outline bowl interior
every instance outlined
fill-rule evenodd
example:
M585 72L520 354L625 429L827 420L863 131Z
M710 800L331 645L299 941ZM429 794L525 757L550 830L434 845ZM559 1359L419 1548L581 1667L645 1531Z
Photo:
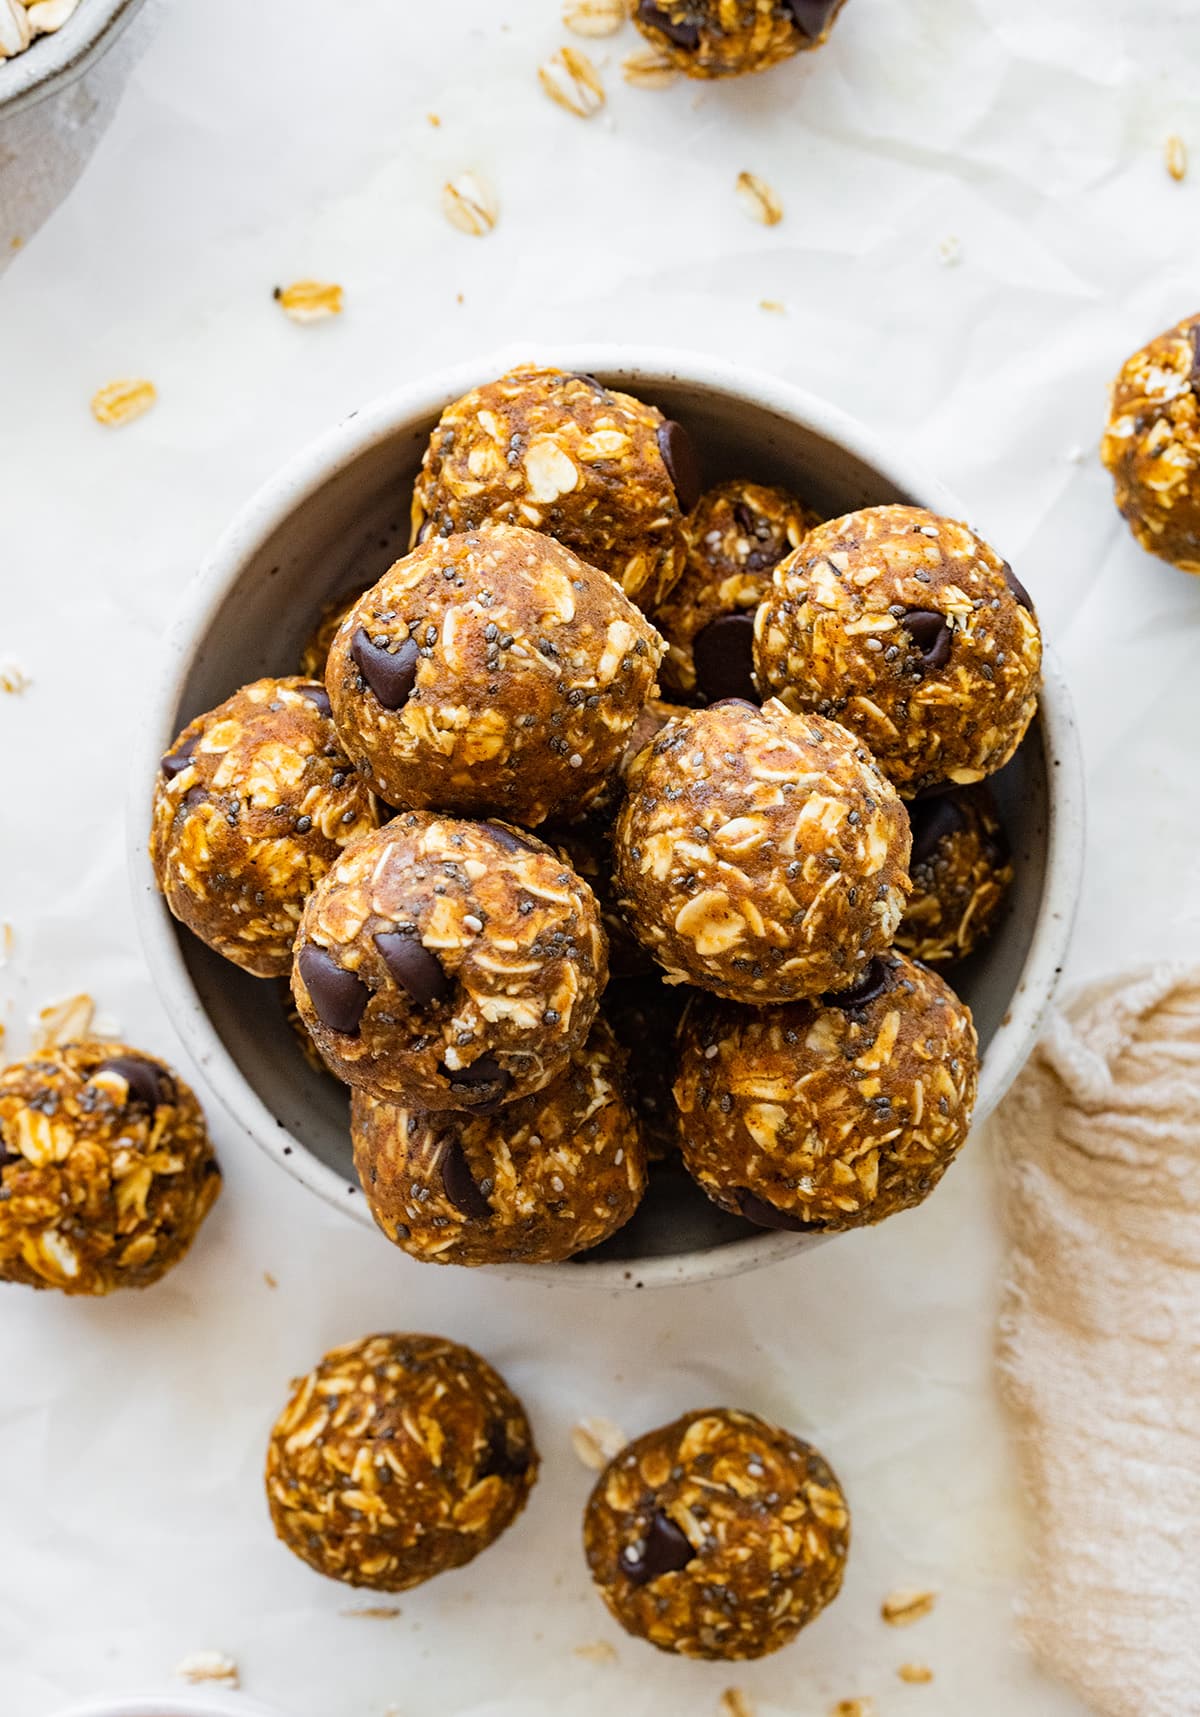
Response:
M265 675L290 673L323 605L334 596L370 585L407 547L411 484L440 406L435 404L422 416L386 430L344 460L291 511L247 542L240 574L185 645L191 649L169 735L244 683ZM320 1192L370 1221L352 1170L345 1090L304 1062L284 1015L278 985L250 978L171 922L199 1007L278 1130L273 1146L284 1154L312 1153L305 1175ZM725 390L667 377L623 370L600 378L639 393L688 426L701 452L706 484L739 475L783 483L830 517L869 504L920 500L832 437L799 425L785 413ZM1041 717L1012 763L994 782L1014 852L1016 879L1005 923L990 943L951 977L974 1011L982 1048L987 1050L1016 995L1038 923L1048 855L1049 804L1045 735ZM752 1235L794 1249L801 1236L768 1236L713 1206L679 1169L664 1167L633 1222L588 1258L616 1262L670 1257L743 1243Z

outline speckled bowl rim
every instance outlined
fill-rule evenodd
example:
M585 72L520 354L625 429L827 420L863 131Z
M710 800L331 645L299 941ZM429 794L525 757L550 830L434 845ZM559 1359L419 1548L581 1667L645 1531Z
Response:
M81 0L77 10L59 31L39 38L25 51L0 64L0 121L39 102L78 79L113 44L145 0Z
M710 357L670 349L567 345L503 350L396 389L355 411L292 458L239 511L196 576L164 645L165 662L136 745L128 809L128 850L137 920L151 975L172 1022L223 1106L282 1169L361 1224L374 1227L362 1200L353 1198L344 1179L284 1130L241 1072L209 1020L187 971L173 922L156 890L146 844L148 797L161 754L174 736L174 720L197 643L260 546L297 507L370 448L439 413L450 400L519 362L536 362L617 379L634 392L663 382L737 397L838 445L933 511L961 518L967 513L951 493L887 451L849 415L785 381ZM983 1059L975 1125L994 1110L1031 1052L1065 959L1078 898L1084 843L1083 767L1071 695L1052 651L1046 651L1040 713L1047 756L1047 851L1040 909L1020 980ZM600 1260L560 1266L490 1266L488 1273L543 1284L618 1289L697 1283L732 1276L780 1261L828 1237L766 1231L714 1247L640 1260Z

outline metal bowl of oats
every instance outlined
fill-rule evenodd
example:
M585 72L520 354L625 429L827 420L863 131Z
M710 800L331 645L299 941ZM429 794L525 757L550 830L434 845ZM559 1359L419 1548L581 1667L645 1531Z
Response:
M84 74L111 46L145 0L0 0L0 118L44 99Z
M162 903L145 851L150 798L161 755L184 723L257 677L290 672L325 603L354 586L372 582L408 547L410 489L431 429L447 403L530 353L524 350L471 365L397 391L355 412L272 478L235 519L194 582L186 607L164 644L166 665L145 720L132 782L128 833L141 931L152 973L169 1014L208 1082L233 1117L280 1166L365 1227L374 1227L352 1168L345 1090L303 1060L275 989L220 959L175 923ZM702 453L706 485L736 474L786 486L829 516L885 502L910 502L959 518L964 511L952 496L908 468L847 416L785 382L701 356L595 347L537 354L538 361L590 375L653 402L689 428ZM1047 652L1039 716L1012 763L992 780L1013 847L1016 875L1004 928L954 975L974 1013L983 1054L977 1120L992 1111L1030 1052L1065 956L1078 891L1084 831L1082 768L1070 695L1052 653ZM613 1289L698 1281L731 1275L779 1260L827 1237L756 1229L712 1205L682 1173L658 1175L634 1220L596 1253L560 1266L506 1266L506 1273Z

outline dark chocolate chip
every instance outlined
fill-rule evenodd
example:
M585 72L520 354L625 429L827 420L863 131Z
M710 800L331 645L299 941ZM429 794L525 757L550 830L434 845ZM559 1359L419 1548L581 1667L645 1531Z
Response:
M126 1104L141 1106L153 1113L160 1104L171 1099L174 1093L168 1087L169 1083L159 1068L142 1057L120 1056L110 1058L100 1063L92 1077L104 1073L113 1073L124 1079L128 1088Z
M375 934L374 943L393 979L417 1005L423 1007L446 1000L453 990L453 985L437 958L416 936L394 931Z
M371 993L368 987L357 974L339 966L329 953L309 942L298 952L297 967L317 1016L326 1027L343 1035L354 1037L358 1034L361 1019Z
M760 522L759 517L749 505L742 499L732 505L733 518L743 534L748 537L757 539Z
M328 694L324 688L318 685L311 685L298 688L301 694L318 708L321 714L330 718L332 714L331 704Z
M167 780L172 780L186 769L192 760L200 735L196 734L164 755L160 764L161 771Z
M478 1109L500 1105L512 1084L512 1076L491 1056L484 1056L464 1068L450 1069L443 1065L441 1070L448 1080L451 1092L460 1098L467 1107Z
M482 825L488 832L499 846L509 851L529 851L536 852L540 850L529 841L522 838L512 830L493 821L486 821Z
M699 465L693 442L689 434L677 421L667 419L659 427L657 433L658 446L675 490L679 506L684 513L689 513L700 499L701 485Z
M190 788L184 796L181 802L182 806L191 807L207 801L209 796L207 788L200 783Z
M697 685L710 703L728 699L750 702L754 701L753 658L754 620L752 613L735 613L718 616L695 637L693 648Z
M889 968L877 957L871 960L863 976L856 985L844 991L826 994L820 998L823 1006L847 1011L855 1011L864 1007L886 993L889 987Z
M817 1231L821 1225L806 1221L773 1205L747 1189L736 1189L735 1195L741 1214L749 1221L760 1227L788 1232L808 1232Z
M791 14L797 29L810 41L817 41L823 34L838 6L840 0L782 0L783 8Z
M642 1586L668 1573L679 1571L688 1565L696 1554L685 1534L667 1515L657 1512L653 1517L638 1551L632 1556L623 1553L620 1563L621 1570L633 1585Z
M686 51L693 51L698 47L700 39L699 27L694 24L675 20L651 0L640 0L637 16L639 21L663 34L676 46Z
M440 1162L442 1185L446 1198L468 1220L483 1221L491 1217L492 1208L472 1175L463 1146L457 1137L451 1137L444 1145Z
M951 632L944 615L934 611L913 608L900 617L900 623L908 632L921 654L922 667L933 671L944 667L950 657L951 645Z
M479 1481L495 1475L503 1479L515 1479L523 1477L529 1470L531 1463L531 1454L527 1448L512 1449L509 1444L506 1424L502 1421L495 1421L489 1429L487 1446L480 1460L477 1472Z
M417 531L414 541L414 547L419 546L425 542L429 536L433 528L434 520L430 517L425 517Z
M913 803L909 808L909 818L912 831L912 846L911 863L914 867L930 860L940 843L966 826L967 818L960 802L951 794Z
M1006 584L1020 605L1032 613L1035 612L1033 603L1028 591L1021 581L1016 576L1010 564L1005 560L1002 569Z
M368 686L383 707L390 710L398 710L405 705L414 687L419 656L419 647L413 638L406 639L394 653L377 645L362 626L353 635L350 654Z

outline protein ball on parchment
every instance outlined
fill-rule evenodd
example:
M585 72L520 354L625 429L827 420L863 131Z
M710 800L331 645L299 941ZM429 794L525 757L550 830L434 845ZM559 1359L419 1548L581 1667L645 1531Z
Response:
M645 1148L623 1088L623 1054L606 1024L598 1018L586 1043L574 1052L566 1070L542 1090L489 1116L410 1110L354 1092L351 1121L356 1167L372 1212L381 1229L409 1255L427 1262L473 1266L504 1262L535 1264L560 1262L610 1237L634 1214L647 1185Z
M800 52L820 46L825 41L845 0L629 0L631 15L640 32L686 75L698 78L733 76L762 71Z
M869 508L820 525L774 571L772 589L757 612L755 633L755 671L760 687L796 710L813 710L838 720L857 734L905 798L940 782L975 783L1010 760L1035 714L1042 657L1040 630L1028 595L1004 560L968 527L912 506Z
M902 803L865 750L847 730L819 716L795 715L774 699L761 708L731 699L671 722L630 768L629 792L616 821L614 846L620 902L636 933L671 977L753 1005L796 998L852 985L874 954L891 943L908 891L909 828Z
M629 1443L601 1473L586 1508L583 1537L588 1566L606 1604L622 1628L665 1651L696 1658L735 1660L761 1657L787 1644L835 1598L841 1588L851 1529L845 1496L829 1465L811 1445L750 1413L723 1408L692 1412Z
M525 1409L497 1372L470 1349L437 1336L381 1333L332 1350L308 1375L294 1382L290 1400L271 1432L266 1464L266 1488L273 1524L282 1542L316 1572L351 1585L392 1592L405 1590L474 1559L503 1533L521 1512L538 1473L538 1458Z
M675 695L708 704L733 695L758 702L753 676L754 611L770 589L772 570L783 557L796 549L820 518L783 489L736 480L707 491L686 521L687 555L683 576L652 618L668 644L660 675L664 688Z
M379 812L368 786L347 760L331 720L328 695L320 684L293 677L255 681L186 726L162 760L155 788L150 853L158 883L171 913L210 947L257 977L275 977L290 970L293 943L305 899L348 842L378 826Z
M446 408L432 435L413 494L413 543L499 521L545 532L615 579L629 598L648 612L661 602L682 572L684 560L683 518L701 493L697 461L688 433L652 406L606 387L593 377L525 366L470 392Z
M851 991L810 1002L752 1011L697 997L682 1026L680 1065L675 1088L685 1166L713 1201L763 1227L802 1231L835 1231L872 1224L923 1201L936 1186L966 1138L975 1100L978 1071L977 1040L970 1012L937 974L901 956L888 954L874 960L864 980Z
M908 806L913 842L910 870L914 887L896 936L896 949L930 965L964 959L991 934L998 920L1014 876L1009 847L990 788L985 784L915 801Z
M0 1280L90 1296L153 1284L183 1257L220 1192L221 1179L199 1104L191 1091L164 1062L120 1043L85 1041L45 1050L0 1072Z
M1111 386L1109 419L1100 446L1101 459L1113 477L1115 502L1140 546L1189 573L1200 574L1200 361L1200 318L1190 316L1128 358Z
M607 784L654 682L663 647L657 633L610 579L545 534L497 524L446 538L432 537L391 568L355 605L335 635L325 678L339 732L350 755L388 803L470 813L496 813L528 826L584 808Z
M605 940L595 899L562 858L536 838L493 822L468 822L421 812L405 812L347 852L309 899L297 940L292 986L300 1015L332 1072L375 1097L427 1109L486 1109L539 1091L558 1074L589 1033L607 974Z

